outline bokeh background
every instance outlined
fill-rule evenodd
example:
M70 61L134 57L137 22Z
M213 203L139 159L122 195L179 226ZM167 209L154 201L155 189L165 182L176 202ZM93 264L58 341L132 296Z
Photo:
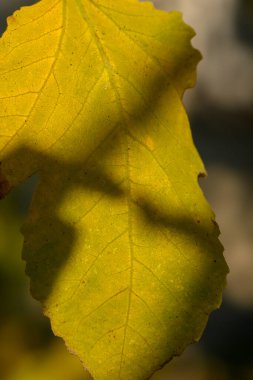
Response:
M221 240L225 248L225 256L230 268L227 287L221 308L213 313L200 343L190 346L181 357L175 359L167 366L153 376L151 380L253 380L253 169L253 0L153 0L157 8L182 11L184 20L196 29L197 35L193 40L194 46L200 49L204 58L198 68L198 83L195 89L187 92L184 101L190 120L195 142L208 170L208 178L200 183L216 214L221 231ZM24 264L21 259L22 238L19 229L30 201L35 179L32 179L8 196L0 205L0 380L89 380L89 375L85 373L78 360L68 353L62 341L52 335L49 322L43 315L39 304L30 297L29 284L24 272ZM35 3L35 0L0 0L0 34L6 29L6 17L21 6Z

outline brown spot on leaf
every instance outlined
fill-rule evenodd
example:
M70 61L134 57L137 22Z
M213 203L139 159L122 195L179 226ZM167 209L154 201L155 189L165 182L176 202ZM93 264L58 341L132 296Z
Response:
M11 25L16 23L16 17L13 15L12 15L8 17L7 18L8 25Z
M200 172L198 175L198 179L203 178L204 178L208 175L204 172Z

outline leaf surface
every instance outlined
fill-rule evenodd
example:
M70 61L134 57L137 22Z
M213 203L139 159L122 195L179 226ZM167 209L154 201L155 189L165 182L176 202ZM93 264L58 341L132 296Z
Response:
M180 99L185 89L194 85L196 65L201 55L189 45L194 32L182 22L180 13L175 12L167 13L155 10L150 3L140 3L135 0L42 0L37 4L15 13L8 21L9 26L0 43L0 143L1 171L0 190L2 197L11 188L35 173L39 173L39 181L23 231L25 238L23 255L26 261L33 295L43 303L45 313L50 317L54 332L64 338L69 348L78 355L95 379L143 380L149 377L164 363L200 336L206 323L208 314L219 305L227 270L212 213L197 183L197 178L204 168L193 144L187 117Z

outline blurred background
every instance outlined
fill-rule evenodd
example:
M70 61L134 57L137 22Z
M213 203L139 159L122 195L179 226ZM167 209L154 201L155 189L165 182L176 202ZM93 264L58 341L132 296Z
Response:
M201 185L216 214L221 231L221 240L225 248L225 256L230 268L227 287L221 308L213 313L200 343L188 348L181 357L175 359L167 366L153 376L151 380L253 380L253 169L253 0L153 0L157 8L182 11L184 20L196 30L197 35L193 40L193 45L201 50L204 58L198 68L198 83L195 89L187 92L184 101L190 120L195 142L208 171L208 178L201 181ZM28 280L24 274L24 264L20 257L22 239L19 229L29 204L34 184L32 180L15 191L0 204L0 301L0 380L89 380L88 374L84 372L77 359L68 353L61 340L53 336L48 320L43 316L39 304L30 297ZM6 27L6 17L22 5L35 3L37 1L13 0L0 0L0 34Z

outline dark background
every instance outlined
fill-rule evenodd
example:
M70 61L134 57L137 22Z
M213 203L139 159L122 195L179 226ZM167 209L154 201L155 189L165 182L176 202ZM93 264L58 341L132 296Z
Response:
M198 69L198 83L195 89L188 92L184 99L189 116L196 145L206 165L209 175L201 184L206 195L216 213L221 232L221 239L225 248L225 256L230 268L230 273L222 307L211 315L207 328L199 344L189 347L181 357L174 360L169 366L153 376L154 380L253 380L253 172L252 168L253 160L252 148L253 140L253 0L156 0L155 6L166 9L179 9L183 11L184 18L198 33L192 43L202 51L204 58ZM20 258L22 238L18 231L29 203L34 182L32 179L9 196L0 206L0 301L0 379L7 380L59 380L80 380L89 378L84 374L78 362L67 353L60 339L53 337L47 319L42 316L40 306L30 297L28 281L24 274L24 264ZM36 1L20 1L0 0L0 34L6 27L6 17L22 5L35 3Z

